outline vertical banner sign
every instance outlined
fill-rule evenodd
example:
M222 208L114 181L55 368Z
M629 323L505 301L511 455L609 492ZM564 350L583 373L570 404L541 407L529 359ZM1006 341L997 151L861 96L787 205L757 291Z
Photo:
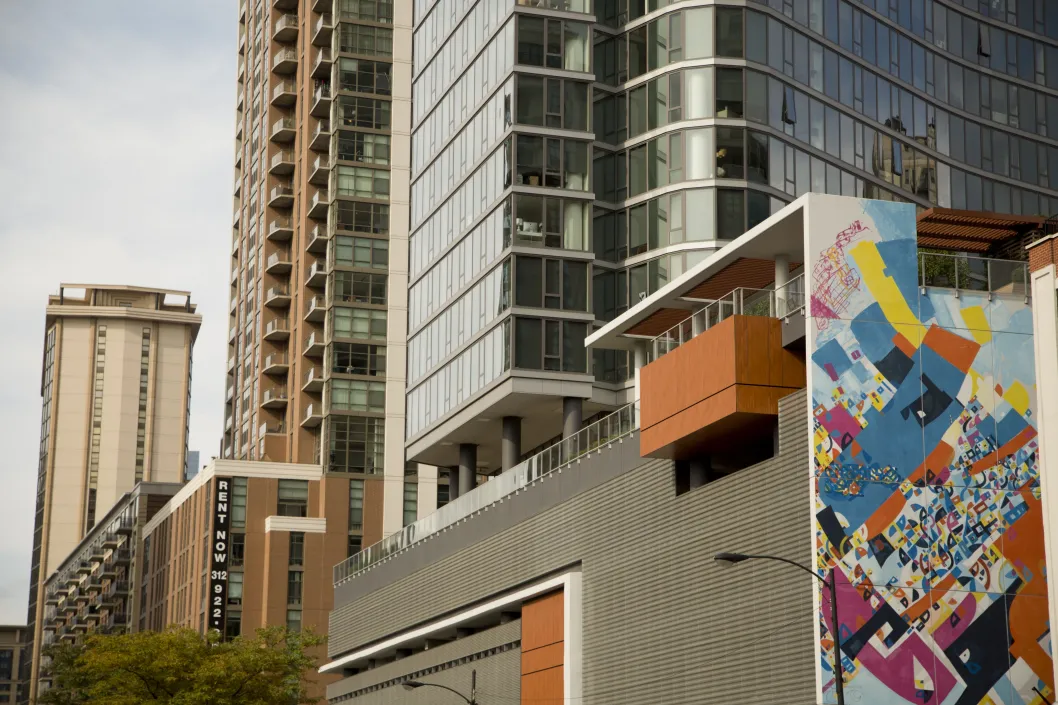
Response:
M225 631L225 622L228 576L229 547L230 543L229 530L230 519L229 512L231 485L231 478L223 477L215 477L215 485L212 529L211 566L209 588L210 599L209 622L210 628L218 630L223 635Z

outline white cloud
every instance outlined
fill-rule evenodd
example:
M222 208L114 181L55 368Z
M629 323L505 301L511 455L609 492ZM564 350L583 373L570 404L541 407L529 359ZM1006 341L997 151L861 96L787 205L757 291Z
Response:
M216 453L221 430L231 228L236 47L236 2L209 0L169 3L117 0L100 5L38 0L0 5L0 180L5 206L0 212L0 370L0 442L5 451L0 470L5 492L0 493L0 566L0 624L25 621L36 477L40 406L39 385L45 303L61 282L126 283L190 290L205 320L195 348L190 448L200 450L204 461Z

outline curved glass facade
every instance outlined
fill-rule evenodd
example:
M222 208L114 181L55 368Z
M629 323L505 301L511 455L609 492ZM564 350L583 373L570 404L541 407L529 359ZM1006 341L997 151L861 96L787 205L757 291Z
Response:
M590 7L555 1L511 4L494 0L419 0L416 13L412 158L410 351L430 351L409 365L409 400L426 401L414 388L463 359L476 341L497 330L505 342L496 376L511 368L547 369L535 346L538 328L546 350L562 346L561 326L518 324L517 292L536 285L519 280L534 268L512 266L520 247L551 248L543 257L569 258L569 251L590 251L586 320L608 321L793 199L809 191L1017 214L1049 214L1058 208L1058 5L1044 0L862 0L756 0L743 7L721 1L598 0ZM597 382L624 383L629 372L624 354L598 353L588 366ZM410 438L444 415L428 400L422 419L408 427Z

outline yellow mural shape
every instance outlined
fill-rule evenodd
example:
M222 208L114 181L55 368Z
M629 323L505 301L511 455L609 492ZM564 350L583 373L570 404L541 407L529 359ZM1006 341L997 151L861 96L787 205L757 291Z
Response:
M982 306L970 306L960 310L963 320L976 342L983 345L991 341L992 338L987 319Z
M1020 415L1024 416L1029 407L1029 394L1025 387L1018 381L1014 381L1005 391L1002 398L1009 403Z
M891 325L916 347L920 346L926 330L908 304L892 277L885 275L886 265L875 243L871 241L862 241L849 251L856 263L863 279Z

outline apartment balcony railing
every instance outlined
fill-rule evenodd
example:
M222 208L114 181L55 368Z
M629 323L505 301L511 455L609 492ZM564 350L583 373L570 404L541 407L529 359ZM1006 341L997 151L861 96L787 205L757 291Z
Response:
M332 93L330 87L327 83L321 83L316 88L313 94L313 99L310 114L316 117L324 118L329 115L332 102Z
M286 286L273 286L268 289L265 294L265 305L274 308L281 308L289 306L291 298L289 291Z
M277 386L265 390L261 404L262 407L271 409L284 407L288 401L288 396L286 386Z
M264 358L263 371L265 374L278 375L285 375L289 368L288 356L284 353L271 353Z
M306 340L306 344L302 354L307 357L318 358L322 357L326 348L323 336L317 331L313 331Z
M298 33L298 18L296 14L285 14L278 17L273 25L273 39L278 42L287 43L296 40Z
M325 154L321 154L313 161L309 177L309 181L314 184L325 186L328 184L331 167L329 155Z
M289 142L293 141L296 131L296 121L292 118L288 117L284 117L277 120L272 124L271 131L271 139L276 142Z
M330 200L327 188L320 188L313 196L309 204L308 211L308 215L315 219L326 219Z
M292 105L296 102L297 92L295 81L283 80L275 85L272 92L271 105L278 107L288 107Z
M648 350L649 360L655 360L677 348L719 323L735 315L783 318L803 311L805 306L804 277L800 274L777 291L743 288L738 288L704 307L652 340Z
M307 252L319 254L326 252L330 235L328 228L326 224L317 223L312 229L309 234L309 240L306 246Z
M265 271L270 274L274 275L289 272L292 266L289 252L274 252L267 258Z
M290 330L287 318L277 318L271 320L266 324L264 336L265 340L280 340L289 337Z
M322 423L323 415L322 405L318 403L310 404L306 407L305 414L302 420L301 425L309 428L318 426Z
M303 392L317 393L321 392L323 388L324 378L322 368L318 367L311 367L305 372L302 390Z
M332 15L329 13L323 13L317 21L315 25L313 36L313 44L320 46L330 46L333 35L334 24Z
M430 515L419 520L335 566L333 573L335 586L348 581L367 569L404 551L428 537L531 485L545 476L613 443L632 435L638 429L637 404L633 402L587 426L577 433L547 448L511 469L453 500Z
M269 206L273 208L279 208L288 209L292 207L293 203L293 187L287 184L280 184L271 189L269 200Z
M272 68L275 73L284 74L291 74L296 70L298 62L298 57L297 52L291 49L285 49L275 53L273 57Z
M294 169L295 155L292 150L280 150L273 155L271 159L269 173L276 175L286 175L292 173Z
M962 291L1022 296L1027 299L1031 296L1028 262L977 257L971 255L924 252L919 252L919 282L921 287L947 288Z
M274 219L270 222L267 236L269 240L276 241L284 241L289 240L292 236L292 221L290 217L282 217Z
M310 143L310 148L318 152L329 152L331 134L332 133L330 120L320 120L315 129L312 135Z
M326 309L326 304L323 296L314 296L306 303L305 321L320 322L325 319Z
M309 286L316 288L320 288L326 286L326 280L327 268L326 261L321 259L315 259L307 269L305 276L305 283Z
M333 64L333 55L330 47L321 47L316 54L315 61L312 74L314 78L320 79L330 77L331 71Z

